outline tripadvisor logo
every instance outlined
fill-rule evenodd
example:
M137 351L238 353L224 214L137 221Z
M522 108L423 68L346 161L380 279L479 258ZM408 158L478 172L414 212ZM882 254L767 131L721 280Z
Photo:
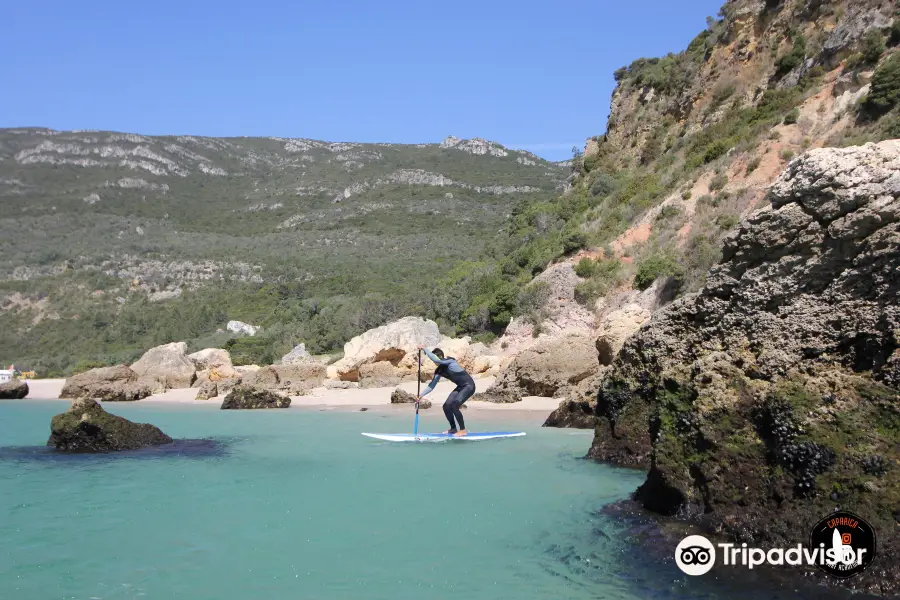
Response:
M824 518L813 527L808 548L799 543L795 547L766 549L750 547L746 544L720 543L715 545L704 536L696 535L686 536L675 549L675 562L686 575L697 576L707 573L718 563L724 566L736 566L751 569L764 564L773 565L805 565L814 566L827 574L844 579L854 576L866 569L873 561L876 551L876 539L875 532L871 525L859 516L846 511L838 511Z

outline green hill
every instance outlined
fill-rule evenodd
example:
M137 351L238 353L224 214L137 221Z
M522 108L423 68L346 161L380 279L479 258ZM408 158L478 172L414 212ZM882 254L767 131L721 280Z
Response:
M31 365L44 375L68 372L78 364L126 360L153 344L180 338L202 343L224 343L230 334L217 332L232 318L264 327L256 337L237 340L232 350L252 361L268 361L300 340L319 352L337 351L346 339L389 318L442 301L428 296L429 284L458 262L477 258L516 206L549 200L558 195L569 170L530 154L485 141L448 138L442 143L413 145L330 143L304 139L254 138L151 137L110 132L60 132L43 129L0 129L0 308L4 317L3 360ZM453 329L452 314L446 313L443 325Z

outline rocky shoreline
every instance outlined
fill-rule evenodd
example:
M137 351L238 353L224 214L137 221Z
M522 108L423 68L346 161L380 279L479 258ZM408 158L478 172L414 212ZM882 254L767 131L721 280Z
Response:
M812 525L837 508L854 511L872 523L878 535L878 559L867 571L838 585L884 595L900 592L900 398L895 386L900 382L900 279L896 267L900 258L900 141L891 141L854 148L814 150L794 161L769 191L770 205L750 215L726 242L723 260L711 270L706 286L698 293L681 298L659 312L626 343L601 383L597 398L598 423L589 457L615 464L649 469L646 482L635 492L635 499L652 512L682 517L710 532L740 542L775 546L807 541Z

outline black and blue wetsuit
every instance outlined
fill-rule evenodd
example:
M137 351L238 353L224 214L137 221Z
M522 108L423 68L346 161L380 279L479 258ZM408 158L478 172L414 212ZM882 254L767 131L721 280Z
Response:
M460 410L461 405L475 393L475 381L452 356L441 360L427 349L423 349L426 355L438 366L433 379L420 396L424 396L433 390L442 376L456 384L456 388L452 391L443 405L445 415L450 424L450 433L457 432L455 420L459 425L459 429L465 429L463 416Z

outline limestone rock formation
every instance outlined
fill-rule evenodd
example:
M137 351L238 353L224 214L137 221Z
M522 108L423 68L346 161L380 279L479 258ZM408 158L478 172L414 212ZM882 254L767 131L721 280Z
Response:
M26 397L29 392L29 388L27 382L20 380L13 380L1 383L0 384L0 399L22 399Z
M218 388L218 383L214 381L205 381L199 388L196 396L195 397L196 400L206 400L211 399L219 395Z
M412 403L413 405L416 401L416 395L405 391L397 387L392 393L390 398L392 404ZM432 403L430 399L426 398L419 403L419 409L427 409L432 407Z
M491 387L486 391L486 396L507 395L552 397L568 386L575 385L598 372L600 367L594 341L590 336L578 334L544 341L521 353L504 369Z
M299 364L312 362L316 361L308 352L304 343L300 343L293 348L290 352L281 358L280 364L284 365Z
M221 406L221 410L234 409L255 409L288 408L291 403L291 398L274 392L256 387L244 385L237 385L230 391L224 399Z
M307 393L312 389L322 384L325 376L325 366L318 363L300 363L289 365L277 365L267 366L242 376L242 384L269 390L282 391L291 395L302 395Z
M188 359L191 360L200 378L199 372L214 372L217 378L230 378L235 377L237 373L234 369L230 355L228 351L223 349L209 348L188 355Z
M152 394L148 386L140 382L137 374L131 369L123 364L115 366L96 368L73 376L67 379L60 394L60 398L67 399L74 399L91 398L104 401L130 401L139 400Z
M137 361L131 367L141 381L149 385L154 392L159 392L175 388L190 388L196 377L196 369L193 362L186 354L186 344L182 342L174 342L150 349Z
M572 400L566 399L561 401L559 407L550 414L543 425L545 427L592 429L596 426L596 418L594 412L594 407L591 402L580 400Z
M672 302L626 342L599 390L597 408L599 419L590 456L624 465L649 467L648 477L635 496L651 511L692 515L704 525L741 541L776 544L805 539L812 524L839 505L865 516L878 532L880 561L853 581L863 589L887 593L900 587L900 533L892 516L900 498L900 479L893 471L900 466L900 359L900 140L849 148L812 150L791 162L769 191L770 204L752 214L725 240L722 261L711 269L704 289Z
M58 451L72 453L103 452L131 450L170 443L174 440L153 425L134 423L122 417L107 413L95 400L87 398L74 400L70 409L64 413L54 416L51 422L51 434L46 445L55 447Z
M610 365L626 339L639 329L652 315L651 311L635 303L630 303L612 312L603 318L598 329L600 333L596 341L596 346L600 365Z
M400 383L402 378L402 371L387 361L371 363L361 365L359 369L359 388L373 388L394 386Z
M350 340L344 347L344 357L328 367L328 377L349 381L359 381L359 368L365 364L386 361L399 367L404 358L409 357L404 365L405 370L415 369L417 345L432 347L439 346L442 337L435 322L417 317L406 317L397 321L368 331Z

